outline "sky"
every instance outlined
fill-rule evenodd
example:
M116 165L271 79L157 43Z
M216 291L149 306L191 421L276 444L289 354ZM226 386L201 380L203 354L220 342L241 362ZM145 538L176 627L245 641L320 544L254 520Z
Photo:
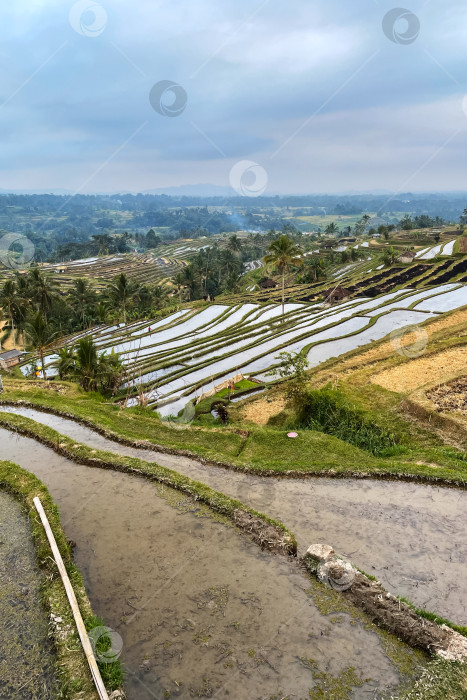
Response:
M391 0L103 0L100 4L91 0L15 0L0 7L2 38L0 45L0 189L90 192L142 192L185 185L214 184L246 195L388 190L392 192L466 190L467 138L467 8L464 0L414 0L400 8Z

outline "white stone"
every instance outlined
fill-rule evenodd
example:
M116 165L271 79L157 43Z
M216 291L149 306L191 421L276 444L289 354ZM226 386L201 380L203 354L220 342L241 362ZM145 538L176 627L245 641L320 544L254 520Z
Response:
M334 549L330 545L322 544L312 544L308 549L305 556L309 556L313 560L318 562L323 561L327 561L335 554Z

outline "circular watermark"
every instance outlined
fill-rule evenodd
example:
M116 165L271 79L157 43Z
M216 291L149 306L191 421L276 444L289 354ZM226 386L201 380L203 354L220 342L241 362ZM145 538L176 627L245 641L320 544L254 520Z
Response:
M170 117L176 117L182 114L186 107L188 99L187 93L182 86L170 80L162 80L155 84L152 88L149 95L149 100L151 105L155 111L163 116Z
M172 417L163 418L162 421L163 425L177 430L183 430L187 428L193 421L195 417L195 406L193 401L189 401L185 406L181 415L176 417Z
M274 501L276 496L276 482L269 477L253 477L250 475L244 475L238 482L237 498L244 504L260 512L268 512L268 509Z
M107 664L115 662L121 655L123 648L123 641L121 636L112 629L105 626L98 626L90 630L88 634L95 657L98 662Z
M262 195L266 190L268 182L268 175L265 169L259 164L253 161L248 160L244 160L236 163L231 169L229 178L231 187L241 196L252 197L257 197Z
M340 592L350 589L355 580L357 572L350 562L340 559L335 558L319 564L317 572L318 579L323 583Z
M389 40L396 44L407 45L412 43L418 38L420 31L420 23L419 19L412 11L402 8L392 8L384 17L382 23L383 32Z
M17 270L22 268L33 260L35 252L35 246L29 238L18 233L9 233L0 238L0 263L4 266L10 269ZM20 251L16 250L20 247Z
M424 352L428 344L429 337L427 332L424 328L415 325L393 330L390 335L390 342L394 350L400 355L411 359L420 357ZM405 337L405 341L411 342L404 342Z
M69 21L72 28L80 35L88 37L96 37L103 33L106 27L108 18L106 10L98 3L91 0L78 0L71 8L69 14Z

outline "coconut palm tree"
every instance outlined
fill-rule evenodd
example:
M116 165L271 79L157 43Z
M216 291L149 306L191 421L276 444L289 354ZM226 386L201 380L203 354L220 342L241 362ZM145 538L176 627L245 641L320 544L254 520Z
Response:
M94 291L91 287L89 282L82 278L78 278L74 283L68 293L68 298L80 320L83 327L85 326L85 318L86 312L95 300L96 296Z
M17 293L17 289L14 280L7 280L4 284L0 291L0 307L2 307L9 321L13 337L13 342L15 348L16 346L16 333L14 319L15 308L18 300Z
M74 373L76 363L76 359L74 349L70 347L62 347L58 352L58 359L54 362L54 366L57 368L60 379L64 380L71 377Z
M136 295L139 289L138 283L128 279L125 273L121 273L109 286L108 290L110 298L121 307L123 314L123 320L126 324L127 316L127 308L129 303Z
M242 248L242 244L241 241L236 234L234 234L229 237L228 248L235 253L236 253L240 252Z
M268 248L268 252L264 258L265 265L274 267L279 269L282 277L282 315L284 315L285 297L285 274L294 266L300 266L302 263L300 258L301 248L294 243L287 235L283 234L277 239L271 242Z
M43 378L47 379L44 363L44 355L51 349L57 334L48 323L46 319L42 313L39 311L27 319L25 326L25 333L31 345L37 352L40 358Z
M48 315L51 310L58 293L58 284L56 280L53 280L49 277L45 277L37 267L32 267L29 272L27 279L28 286L31 298L34 304L42 314L47 322Z
M326 234L332 234L337 233L339 229L335 222L331 222L333 223L330 223L326 226L325 231Z

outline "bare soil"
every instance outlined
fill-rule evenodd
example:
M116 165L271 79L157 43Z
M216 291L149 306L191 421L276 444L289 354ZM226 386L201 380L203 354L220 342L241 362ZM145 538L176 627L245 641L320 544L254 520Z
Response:
M439 386L427 393L427 398L434 402L439 411L446 411L457 412L467 416L467 375L449 383Z

